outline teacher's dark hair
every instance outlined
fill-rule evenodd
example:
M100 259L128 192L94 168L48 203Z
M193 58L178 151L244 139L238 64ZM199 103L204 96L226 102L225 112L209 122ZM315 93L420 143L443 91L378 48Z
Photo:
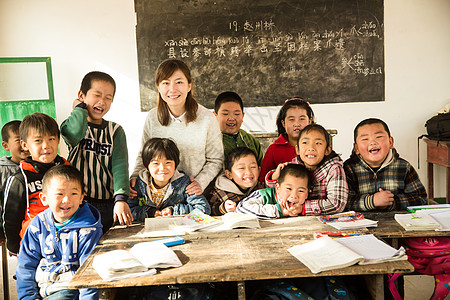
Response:
M192 87L192 79L190 71L188 66L183 61L176 59L167 59L160 64L157 69L155 76L155 83L157 88L162 81L168 79L175 71L180 70L184 75L187 79L189 84L191 84L191 90L187 95L185 106L186 112L185 117L187 123L195 121L197 117L198 104L193 96ZM159 92L158 94L157 113L159 122L164 126L168 126L170 122L169 108L166 102L162 98Z

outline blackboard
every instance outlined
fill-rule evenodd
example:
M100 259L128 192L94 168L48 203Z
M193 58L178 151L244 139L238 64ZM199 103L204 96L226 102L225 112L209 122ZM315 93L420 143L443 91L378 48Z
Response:
M258 1L226 0L135 0L137 23L136 29L141 103L141 110L146 111L156 106L157 92L154 82L154 75L159 62L171 57L185 60L191 70L194 82L194 94L198 102L212 109L216 95L224 91L231 90L241 95L247 107L281 105L288 97L301 96L313 103L332 103L374 101L384 101L384 45L383 0L262 0Z

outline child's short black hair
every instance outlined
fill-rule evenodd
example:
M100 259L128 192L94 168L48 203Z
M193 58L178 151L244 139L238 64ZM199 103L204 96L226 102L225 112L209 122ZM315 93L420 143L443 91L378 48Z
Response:
M152 159L157 158L164 154L167 160L173 160L175 163L175 167L178 167L180 160L180 152L174 141L170 139L164 138L152 138L146 142L143 146L142 151L142 162L147 169Z
M42 113L37 112L32 114L25 117L21 123L19 128L20 136L21 140L26 141L31 130L35 130L37 134L42 135L51 135L56 136L60 139L60 132L59 127L56 121L51 117L47 115Z
M285 135L286 131L282 123L285 120L288 109L295 107L297 107L301 108L305 110L309 119L310 119L313 124L314 120L314 114L312 109L308 102L299 97L295 97L297 98L293 98L286 100L286 101L281 108L277 116L276 122L278 133L278 134L282 134Z
M45 194L51 184L51 180L56 177L60 177L68 181L72 181L76 182L80 185L82 193L84 190L84 184L82 175L80 171L75 167L70 165L62 164L63 165L58 165L51 168L44 174L42 185L42 190Z
M306 179L308 180L308 185L309 187L309 173L307 169L304 165L299 164L289 163L280 171L280 175L278 179L278 184L281 185L284 181L287 175L293 176L297 178L301 178Z
M114 88L114 92L113 96L114 96L116 89L116 84L114 79L108 74L103 72L97 71L93 71L88 73L87 73L82 80L81 86L80 89L85 96L90 88L91 89L93 80L94 81L103 81L108 82L112 84Z
M354 132L354 142L356 142L357 137L358 133L358 129L363 126L368 125L377 124L381 124L384 128L386 132L387 132L389 137L391 137L390 131L387 124L383 121L381 119L373 118L369 118L362 121L355 127Z
M243 102L241 98L237 93L231 91L227 91L218 95L215 101L214 110L217 114L223 102L224 103L230 102L234 102L240 105L242 112L244 108Z
M331 136L327 130L322 126L318 124L310 124L306 126L300 131L297 141L297 145L299 148L299 142L301 138L303 135L312 131L316 131L322 134L325 138L326 143L326 147L328 147L332 145L331 140Z
M251 149L247 147L236 147L230 151L226 157L224 162L224 166L225 170L231 171L231 170L233 166L236 162L238 160L242 157L249 155L253 155L254 156L257 163L258 163L257 157L254 151Z
M19 129L21 122L20 120L14 120L7 123L2 127L1 131L2 141L7 142L9 142L8 141L10 137L10 132L17 133L19 133Z

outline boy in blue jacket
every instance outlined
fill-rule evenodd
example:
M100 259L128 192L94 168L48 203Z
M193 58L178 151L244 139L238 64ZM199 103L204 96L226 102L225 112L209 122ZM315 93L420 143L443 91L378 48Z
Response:
M142 222L149 217L180 215L188 214L196 208L207 214L211 212L210 205L204 196L195 194L189 195L185 190L187 186L191 183L189 176L176 169L180 162L180 153L178 148L172 140L165 138L152 138L145 143L142 149L142 157L143 163L147 168L140 172L135 185L137 196L127 201L131 211L134 220Z
M44 174L41 201L50 207L39 214L30 222L22 241L19 253L16 272L17 280L17 291L19 299L98 299L98 290L93 289L72 290L67 288L72 277L94 248L102 234L102 226L100 220L100 214L96 208L83 201L84 189L82 175L75 167L68 165L60 165L50 169Z

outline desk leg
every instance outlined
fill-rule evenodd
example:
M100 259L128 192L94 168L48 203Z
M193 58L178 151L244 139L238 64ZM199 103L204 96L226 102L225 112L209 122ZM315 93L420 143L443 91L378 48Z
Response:
M245 283L244 281L241 281L237 282L238 295L238 299L241 300L245 300L246 298L245 287Z
M446 193L446 203L449 204L450 204L450 167L447 167L446 169L447 173L446 175L447 185L446 190L447 188Z
M114 300L115 298L116 293L116 289L98 289L99 293L99 300Z
M8 263L8 256L7 254L6 243L2 245L1 246L2 265L3 283L4 300L9 300L9 282Z
M366 285L369 293L371 295L371 299L376 300L384 300L384 275L380 274L376 274L378 275L369 275L365 276Z
M427 174L428 172L428 204L430 204L433 202L430 200L434 200L434 182L433 163L428 163Z

